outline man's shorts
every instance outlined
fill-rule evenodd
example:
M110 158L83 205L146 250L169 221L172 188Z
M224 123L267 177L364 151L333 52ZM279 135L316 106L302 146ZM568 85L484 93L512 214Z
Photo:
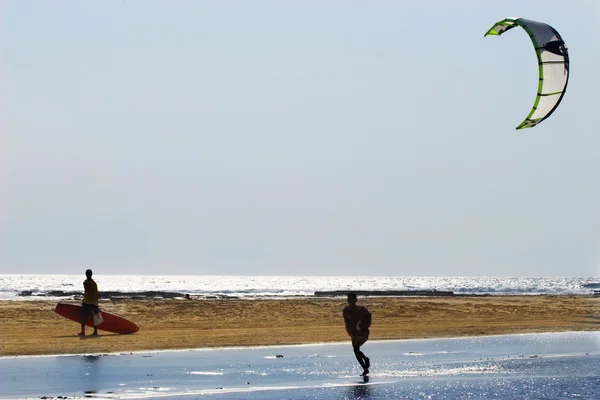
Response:
M86 321L88 316L93 316L94 312L98 307L98 306L92 304L82 303L82 307L80 315L80 321L84 322Z
M366 336L359 335L356 335L352 336L352 344L353 348L357 348L363 345L368 339L368 337Z

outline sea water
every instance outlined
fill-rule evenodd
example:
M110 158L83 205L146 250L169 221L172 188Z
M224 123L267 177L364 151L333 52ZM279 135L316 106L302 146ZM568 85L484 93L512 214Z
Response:
M600 278L588 277L571 278L565 277L397 277L375 276L350 277L346 276L175 276L105 275L98 274L93 276L98 284L100 292L113 292L122 294L126 297L135 294L142 297L163 297L167 292L172 296L219 296L245 298L253 298L303 296L313 296L315 291L350 290L427 290L452 291L456 294L485 294L498 295L521 294L591 294L593 284L600 282ZM52 299L56 300L70 298L83 292L84 275L16 275L0 275L0 300Z
M197 350L109 355L14 357L0 358L0 398L64 396L127 399L139 398L268 399L499 399L600 399L600 332L570 332L439 339L378 341L368 342L362 347L372 364L369 381L363 379L349 343Z

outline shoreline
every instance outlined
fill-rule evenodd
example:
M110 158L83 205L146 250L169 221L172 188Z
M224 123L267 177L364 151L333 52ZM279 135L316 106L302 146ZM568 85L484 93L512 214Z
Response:
M349 343L341 315L346 299L335 298L307 297L303 298L274 299L142 300L114 300L101 302L101 308L127 318L139 325L140 331L131 335L119 335L101 331L99 337L81 339L76 335L80 325L53 313L57 300L0 300L0 356L71 355L166 351L180 351L206 349L336 343ZM500 296L396 297L359 297L359 305L366 305L373 314L370 341L387 340L421 339L578 331L600 331L600 297L591 295L504 295ZM77 301L59 301L77 304ZM88 327L86 334L90 334L92 329Z
M264 349L294 347L306 347L332 345L349 346L349 340L336 342L318 342L312 343L290 344L257 345L249 346L221 346L209 347L187 348L169 348L149 350L106 352L91 353L93 352L75 353L37 354L23 355L0 355L0 360L32 358L57 357L100 357L166 353L214 351L229 351L253 349ZM477 336L460 336L417 338L393 339L378 339L370 340L366 343L387 343L444 339L453 340L451 339L495 337L529 335L561 334L584 333L598 332L599 330L578 330L576 331L554 331L519 333L493 334Z

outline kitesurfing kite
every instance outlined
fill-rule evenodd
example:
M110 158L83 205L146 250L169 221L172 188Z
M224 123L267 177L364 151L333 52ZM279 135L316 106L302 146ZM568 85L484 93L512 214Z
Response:
M537 96L533 107L526 119L515 129L531 128L548 118L556 109L560 103L566 90L569 74L569 60L568 51L560 34L552 27L544 23L520 18L508 18L496 23L484 36L493 35L500 35L518 25L527 32L533 44L537 57L539 68L539 79Z

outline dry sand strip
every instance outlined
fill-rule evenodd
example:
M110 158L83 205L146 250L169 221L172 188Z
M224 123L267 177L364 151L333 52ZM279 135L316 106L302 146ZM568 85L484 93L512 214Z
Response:
M119 335L101 331L99 338L77 338L78 324L63 318L53 312L56 301L0 301L0 355L80 354L211 347L293 344L348 341L341 315L346 300L342 298L294 298L277 300L122 300L101 302L101 308L132 320L140 326L140 332L130 335ZM600 297L580 295L556 295L550 296L415 297L392 298L388 297L370 297L359 299L359 303L367 306L372 313L371 339L437 338L537 332L600 331Z

